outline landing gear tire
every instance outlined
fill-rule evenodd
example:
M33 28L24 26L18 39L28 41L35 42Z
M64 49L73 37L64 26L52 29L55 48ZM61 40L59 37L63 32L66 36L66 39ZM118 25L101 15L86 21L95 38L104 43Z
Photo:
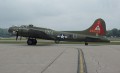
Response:
M85 42L85 46L89 45L87 44L89 43Z
M36 45L37 44L37 40L35 39L28 39L27 42L28 45Z
M36 45L37 44L37 40L35 39L31 40L33 41L33 44L31 45Z
M28 45L32 45L33 43L32 39L28 39L27 42Z

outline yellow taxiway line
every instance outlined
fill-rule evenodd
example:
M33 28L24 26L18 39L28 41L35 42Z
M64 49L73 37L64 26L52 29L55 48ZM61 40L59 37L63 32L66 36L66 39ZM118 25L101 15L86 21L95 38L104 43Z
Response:
M87 70L85 62L84 57L83 51L80 49L78 49L78 72L76 73L87 73Z
M83 56L81 50L80 51L80 73L84 73L84 69L83 62Z

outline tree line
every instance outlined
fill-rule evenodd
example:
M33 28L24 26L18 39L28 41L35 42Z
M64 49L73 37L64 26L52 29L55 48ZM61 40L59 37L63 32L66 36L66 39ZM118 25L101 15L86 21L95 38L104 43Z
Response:
M7 27L6 29L0 28L0 37L10 37L11 36L8 32L8 31Z
M108 30L106 36L109 37L120 37L120 29L114 28L112 30Z

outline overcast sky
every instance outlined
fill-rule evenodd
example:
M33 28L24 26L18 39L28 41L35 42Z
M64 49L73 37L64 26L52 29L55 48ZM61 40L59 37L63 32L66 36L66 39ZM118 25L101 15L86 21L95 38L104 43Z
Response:
M39 27L43 27L50 28L56 30L83 30L91 26L93 23L97 18L101 18L105 20L107 28L107 30L114 28L116 28L120 29L120 0L0 0L0 27L8 28L9 27L13 25L25 25L32 24Z

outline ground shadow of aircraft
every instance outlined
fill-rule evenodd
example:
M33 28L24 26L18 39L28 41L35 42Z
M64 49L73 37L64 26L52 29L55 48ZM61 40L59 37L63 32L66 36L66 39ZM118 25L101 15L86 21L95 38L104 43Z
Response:
M54 43L59 43L61 41L66 41L81 42L85 42L85 45L88 45L88 42L111 42L105 37L104 37L106 34L106 25L104 20L100 18L96 20L95 21L92 26L87 29L83 31L57 31L50 29L46 28L36 27L32 25L27 25L29 26L23 25L19 27L15 26L10 27L8 31L10 34L11 32L11 34L16 36L16 41L18 38L18 36L22 37L26 37L28 38L27 43L29 45L35 45L37 44L37 40L36 40L37 38L42 39L49 40L53 40L56 42Z

